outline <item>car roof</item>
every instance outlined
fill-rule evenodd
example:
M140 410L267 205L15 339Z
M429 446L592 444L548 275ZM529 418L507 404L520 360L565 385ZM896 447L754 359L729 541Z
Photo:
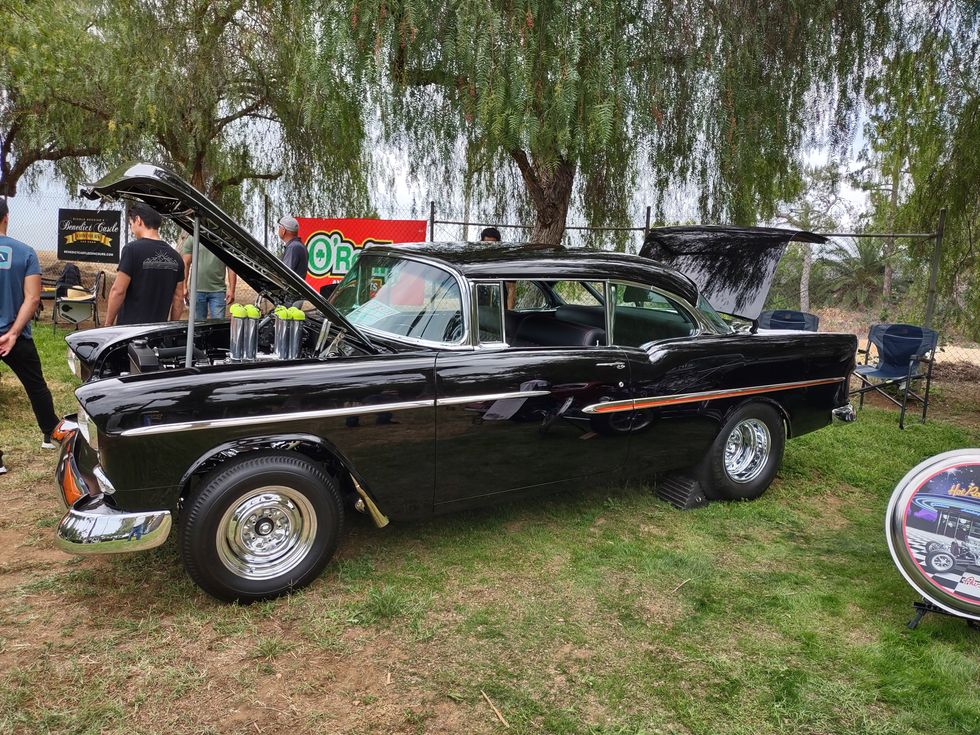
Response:
M697 303L698 291L692 280L677 271L650 259L634 255L588 249L524 243L470 242L435 242L431 243L381 244L367 246L372 254L389 254L395 256L413 255L436 261L468 278L559 279L601 280L616 279L654 286L683 297L692 304Z

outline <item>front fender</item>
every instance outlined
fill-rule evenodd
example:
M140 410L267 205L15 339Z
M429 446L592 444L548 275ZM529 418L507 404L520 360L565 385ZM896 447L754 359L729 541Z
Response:
M281 433L242 438L220 444L206 451L186 469L179 483L181 502L185 500L191 490L193 477L203 475L220 465L222 461L245 453L274 448L300 452L314 460L328 465L328 469L336 476L342 473L350 474L355 488L369 508L373 506L378 512L371 515L379 526L387 525L387 516L369 486L350 461L332 442L319 436L307 433ZM379 518L384 518L384 523L379 522Z

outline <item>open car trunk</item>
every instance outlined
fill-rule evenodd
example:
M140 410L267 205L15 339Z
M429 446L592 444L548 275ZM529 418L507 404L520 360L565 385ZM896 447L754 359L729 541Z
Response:
M762 311L775 275L776 268L790 241L825 243L827 238L811 232L787 229L716 226L683 226L651 229L645 239L639 255L658 261L683 273L694 281L705 298L717 311L755 321Z

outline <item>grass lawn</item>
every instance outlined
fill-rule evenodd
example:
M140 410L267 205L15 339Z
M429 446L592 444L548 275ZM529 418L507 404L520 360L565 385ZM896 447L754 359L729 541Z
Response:
M486 699L490 699L515 733L609 734L672 733L979 733L980 633L948 617L928 616L916 631L906 630L916 596L891 563L883 532L883 513L894 484L919 460L948 449L980 445L980 414L962 409L952 424L936 409L928 424L897 429L897 412L868 407L854 424L834 426L789 442L779 479L762 500L680 513L654 497L648 487L586 488L528 503L377 530L362 516L351 517L341 551L315 585L291 597L250 607L221 605L199 592L182 571L172 542L153 552L125 557L71 558L53 548L52 533L63 512L52 479L55 456L38 449L40 438L21 387L6 368L0 368L0 438L11 472L0 480L6 503L0 526L0 727L2 733L485 733L506 731ZM37 337L59 412L74 406L62 340L44 326Z

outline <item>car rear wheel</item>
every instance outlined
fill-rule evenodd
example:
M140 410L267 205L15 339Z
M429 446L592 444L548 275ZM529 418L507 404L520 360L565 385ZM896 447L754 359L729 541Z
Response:
M785 432L782 418L773 406L765 403L749 403L740 407L729 416L702 462L699 475L707 496L719 499L746 500L760 497L773 481L781 463L785 440Z
M343 507L334 482L319 466L302 456L287 452L262 452L245 456L220 467L205 479L203 486L188 502L180 523L180 549L185 567L194 581L208 593L222 600L248 602L272 598L306 585L318 576L335 551L343 524Z

